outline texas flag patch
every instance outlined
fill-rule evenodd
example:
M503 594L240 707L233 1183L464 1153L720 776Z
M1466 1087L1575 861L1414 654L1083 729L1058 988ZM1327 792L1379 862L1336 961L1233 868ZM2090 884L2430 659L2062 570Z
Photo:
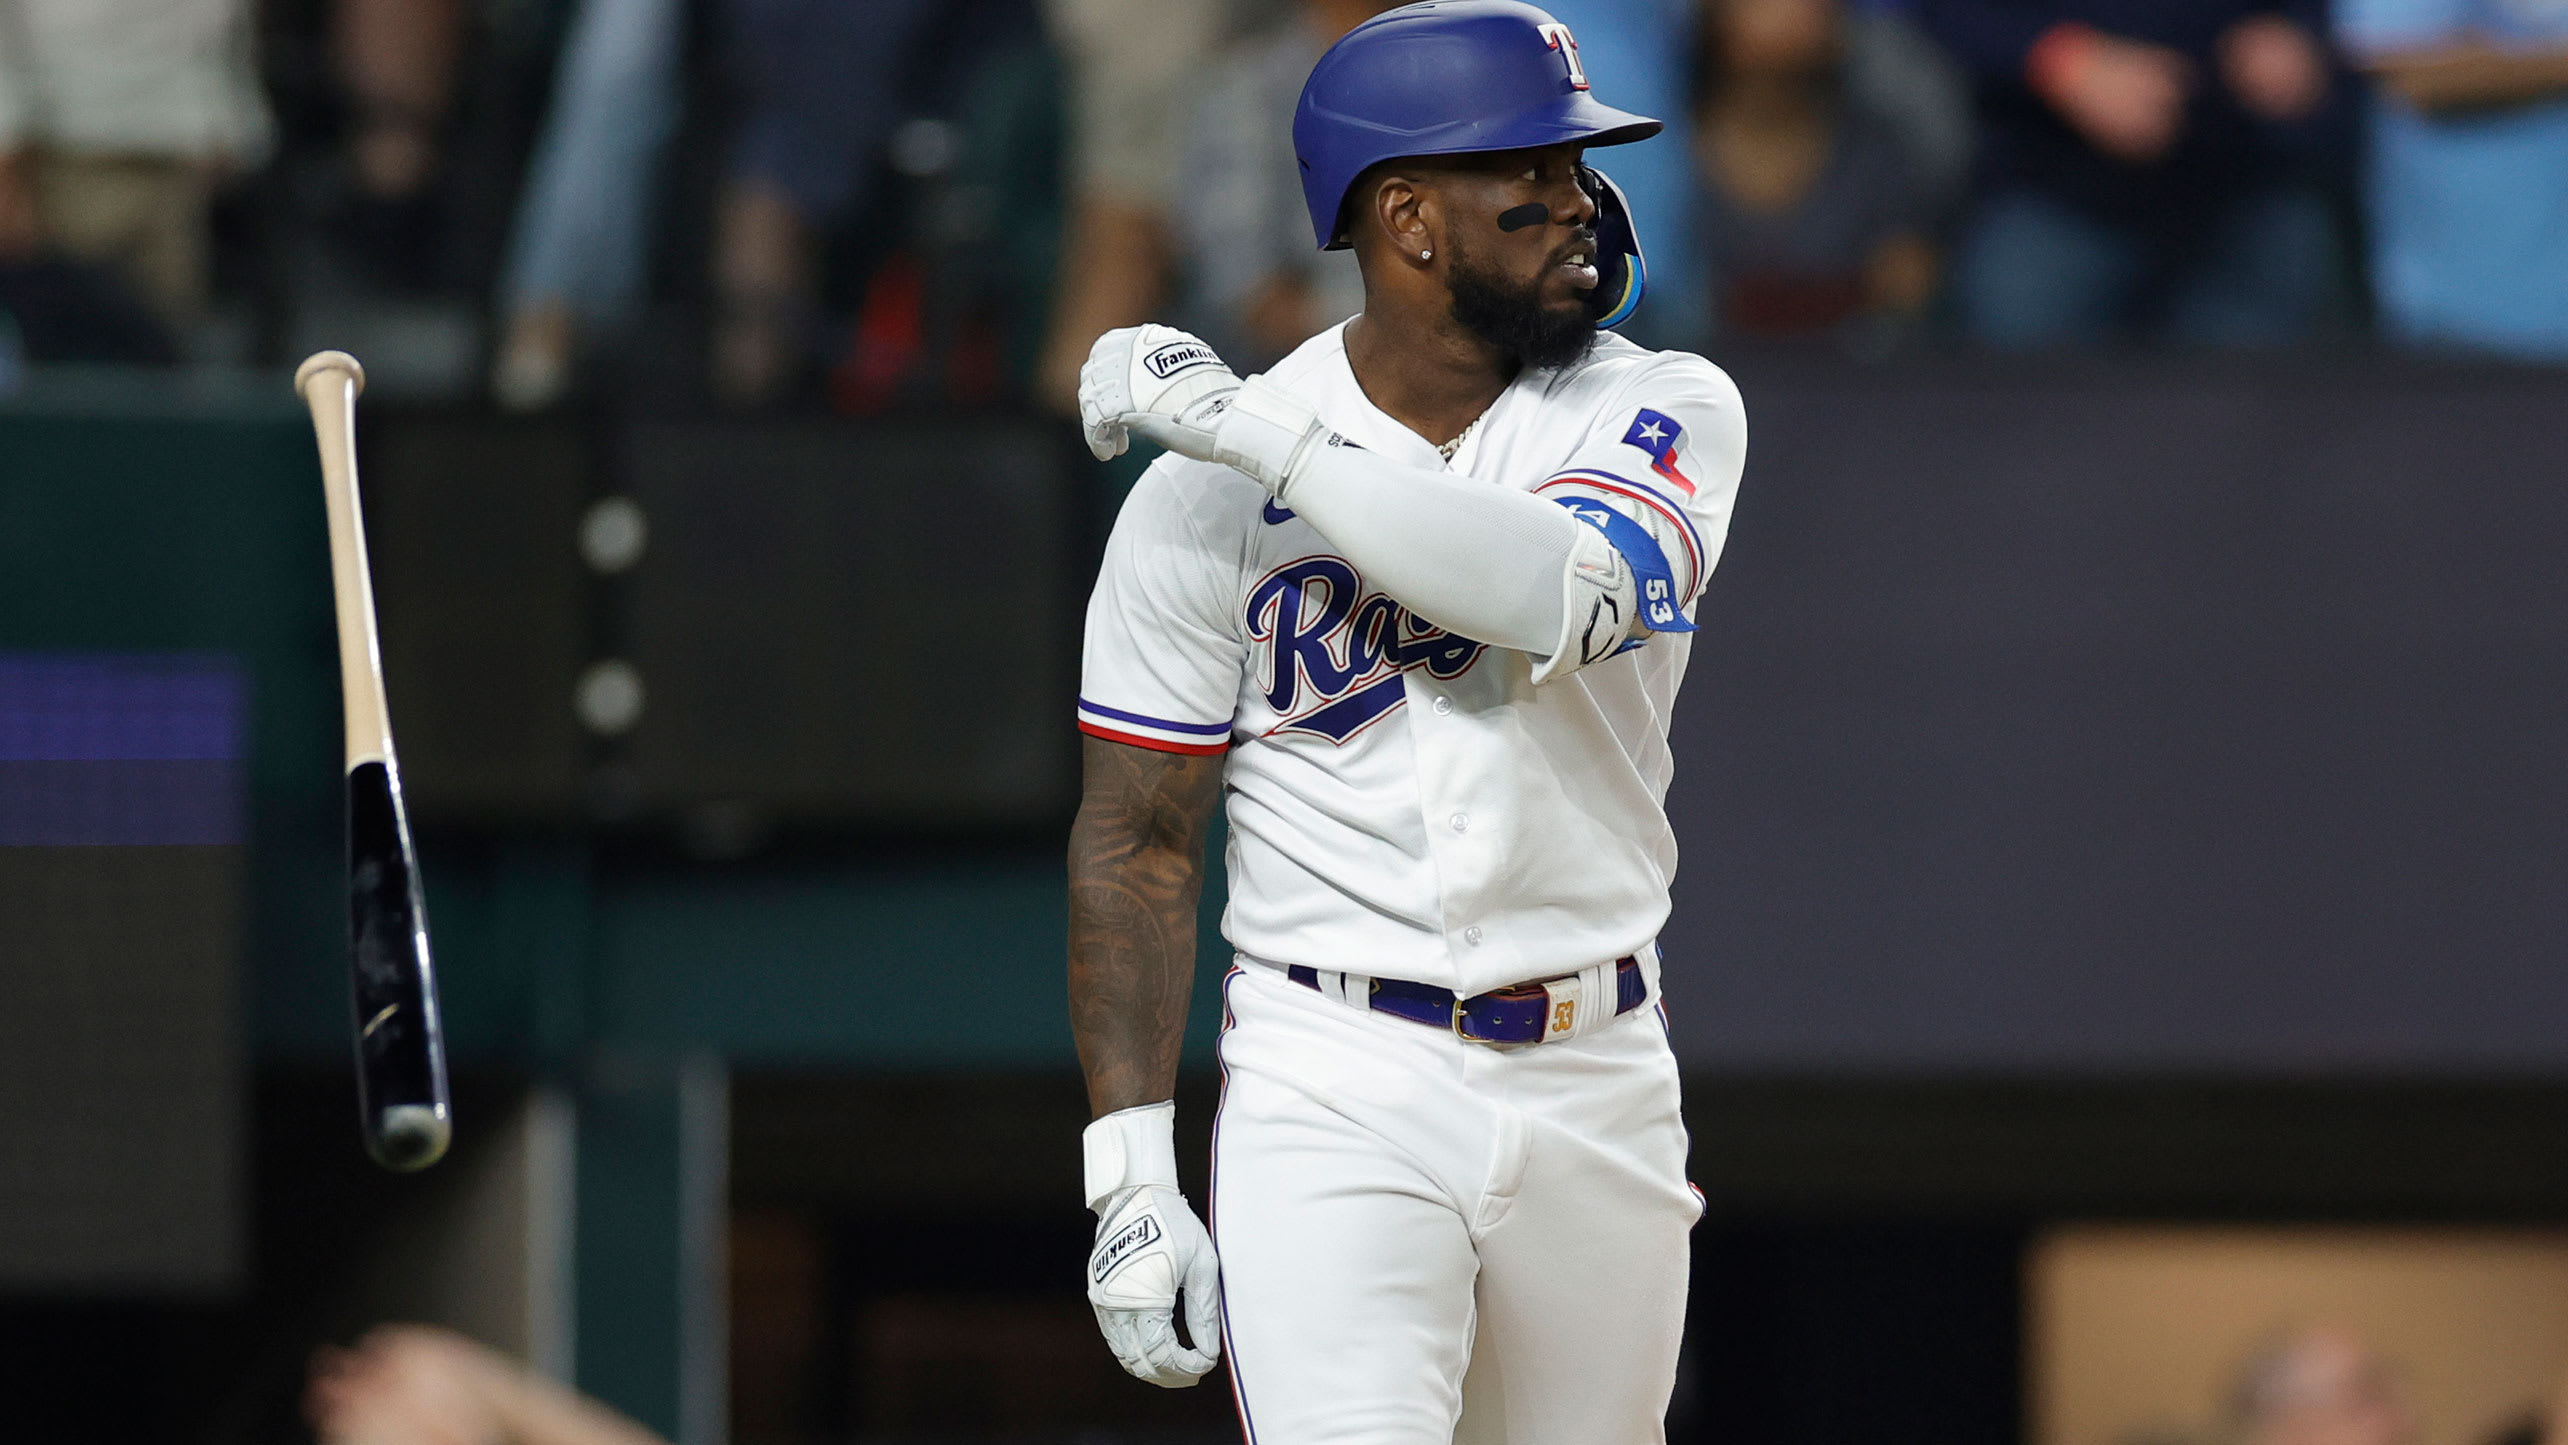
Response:
M1678 469L1676 457L1682 427L1664 414L1645 408L1639 410L1623 441L1649 454L1653 471L1671 481L1689 497L1696 491L1695 484Z

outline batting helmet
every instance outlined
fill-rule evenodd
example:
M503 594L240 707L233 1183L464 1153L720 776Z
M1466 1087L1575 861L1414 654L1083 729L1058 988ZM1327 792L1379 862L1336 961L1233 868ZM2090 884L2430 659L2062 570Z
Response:
M1294 144L1312 225L1322 250L1347 246L1341 222L1348 190L1366 168L1396 158L1508 150L1565 143L1604 146L1640 141L1658 133L1662 122L1603 105L1594 98L1569 29L1535 6L1514 0L1427 0L1387 12L1352 29L1321 57L1301 91L1293 126ZM1617 325L1638 305L1646 272L1623 193L1601 173L1582 165L1579 180L1597 207L1599 283L1590 304L1600 326Z

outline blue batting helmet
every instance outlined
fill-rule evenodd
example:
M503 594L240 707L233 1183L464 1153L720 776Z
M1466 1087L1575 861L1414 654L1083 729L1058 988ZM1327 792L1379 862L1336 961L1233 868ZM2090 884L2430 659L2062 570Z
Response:
M1604 105L1593 98L1569 28L1535 6L1512 0L1427 0L1387 12L1352 29L1320 58L1301 92L1293 126L1294 144L1314 233L1323 250L1347 246L1341 222L1348 191L1363 170L1385 160L1577 143L1592 147L1640 141L1658 133L1662 122ZM1600 282L1591 305L1601 326L1618 324L1638 305L1646 273L1623 195L1603 174L1582 166L1579 180L1597 206Z

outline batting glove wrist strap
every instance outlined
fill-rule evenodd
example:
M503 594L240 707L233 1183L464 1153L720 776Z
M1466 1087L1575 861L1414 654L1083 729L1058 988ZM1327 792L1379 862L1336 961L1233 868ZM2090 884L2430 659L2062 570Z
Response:
M1178 1187L1173 1140L1174 1100L1120 1110L1094 1120L1083 1133L1084 1195L1089 1208L1103 1216L1117 1196L1137 1187L1155 1185L1175 1191Z
M1214 454L1211 459L1234 468L1255 479L1280 501L1284 502L1301 465L1328 433L1311 407L1262 375L1250 377L1230 399L1214 430Z

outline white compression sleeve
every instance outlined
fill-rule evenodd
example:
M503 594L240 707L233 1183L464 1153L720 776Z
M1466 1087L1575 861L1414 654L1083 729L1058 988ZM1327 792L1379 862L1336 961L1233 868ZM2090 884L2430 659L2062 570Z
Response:
M1428 621L1465 637L1541 656L1551 654L1562 639L1565 602L1562 580L1583 537L1597 535L1563 508L1531 494L1396 462L1345 444L1310 447L1279 499L1313 525L1366 579Z
M1311 407L1257 375L1242 383L1215 425L1210 458L1249 474L1316 528L1367 578L1416 614L1450 632L1535 656L1537 684L1610 655L1640 631L1636 574L1602 532L1560 506L1531 494L1396 462L1348 444L1318 421Z

